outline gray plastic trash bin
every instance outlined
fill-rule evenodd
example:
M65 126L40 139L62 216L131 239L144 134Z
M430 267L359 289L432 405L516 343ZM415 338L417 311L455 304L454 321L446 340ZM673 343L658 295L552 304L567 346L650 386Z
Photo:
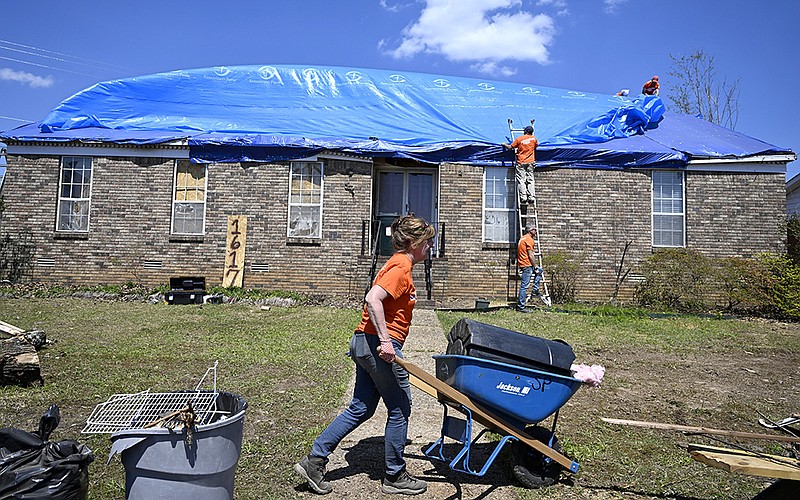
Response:
M244 417L247 403L243 397L230 393L220 392L217 401L218 410L230 413L208 424L196 426L190 446L186 441L184 431L161 428L141 429L115 432L111 437L113 443L109 460L116 453L120 453L126 474L126 498L130 500L164 498L188 498L208 500L231 500L233 496L235 470L241 451Z

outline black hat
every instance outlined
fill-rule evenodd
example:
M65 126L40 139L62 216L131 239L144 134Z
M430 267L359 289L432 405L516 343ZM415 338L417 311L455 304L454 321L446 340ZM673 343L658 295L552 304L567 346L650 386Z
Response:
M524 133L527 134L533 134L533 127L531 126L526 126L524 129Z

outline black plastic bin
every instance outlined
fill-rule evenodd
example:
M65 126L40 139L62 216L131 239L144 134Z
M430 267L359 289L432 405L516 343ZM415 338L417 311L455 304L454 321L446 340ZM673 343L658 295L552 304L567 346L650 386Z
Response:
M576 357L571 347L563 341L545 339L469 319L463 318L454 325L448 334L447 354L463 355L505 363L564 375L571 376L570 368Z
M202 304L206 291L205 277L172 277L170 280L170 290L166 295L166 299L169 304Z

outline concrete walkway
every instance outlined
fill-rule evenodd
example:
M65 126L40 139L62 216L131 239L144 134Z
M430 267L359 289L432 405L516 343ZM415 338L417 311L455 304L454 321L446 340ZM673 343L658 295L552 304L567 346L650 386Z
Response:
M518 499L502 454L482 478L450 470L446 463L431 460L422 452L439 437L443 413L442 405L434 398L412 386L412 411L409 427L408 437L411 442L405 449L408 472L428 481L428 492L414 497L422 499L490 498L495 499ZM346 438L331 456L326 477L331 482L335 490L324 498L359 498L395 497L381 494L380 483L383 472L383 431L386 418L385 408L381 404L373 417ZM435 373L435 363L431 356L445 352L447 343L445 334L434 311L429 309L415 309L410 334L403 350L405 358L430 373ZM483 465L479 445L473 468L479 468ZM342 409L349 403L354 381L352 379Z

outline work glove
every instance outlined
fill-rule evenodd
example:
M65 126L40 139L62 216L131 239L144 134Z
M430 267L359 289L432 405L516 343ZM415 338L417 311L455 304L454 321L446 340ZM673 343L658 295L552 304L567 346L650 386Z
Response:
M391 340L385 340L381 339L380 344L379 357L388 363L392 363L394 360L396 355L395 350L393 344Z

